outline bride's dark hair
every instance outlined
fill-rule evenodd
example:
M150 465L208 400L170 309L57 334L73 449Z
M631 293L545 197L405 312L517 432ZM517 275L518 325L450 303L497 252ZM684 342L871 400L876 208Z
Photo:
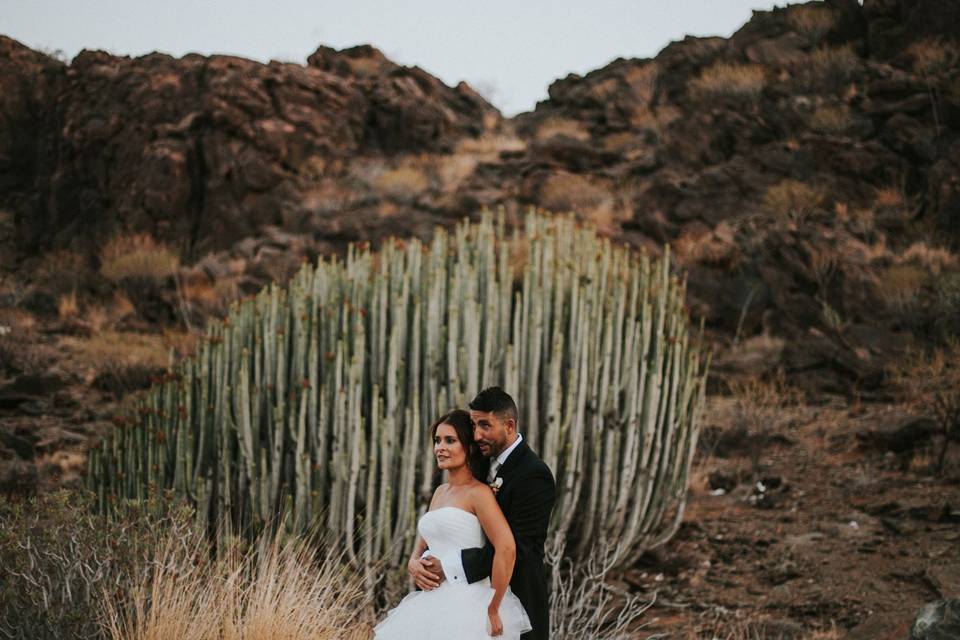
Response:
M468 467L476 479L485 481L489 466L489 460L483 456L473 436L473 425L468 411L456 409L438 418L430 427L430 437L432 442L438 428L442 424L448 424L454 428L458 439L465 448Z

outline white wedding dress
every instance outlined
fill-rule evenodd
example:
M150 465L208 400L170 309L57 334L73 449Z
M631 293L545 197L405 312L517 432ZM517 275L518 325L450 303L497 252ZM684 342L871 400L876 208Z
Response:
M436 589L429 591L416 591L409 594L375 627L375 640L490 640L487 607L495 592L488 578L469 584L452 584L445 579ZM473 514L457 507L442 507L423 514L418 523L418 531L428 544L429 554L439 557L467 548L482 547L486 542L479 519ZM508 587L499 609L504 632L496 640L515 640L532 628L529 619L518 598Z

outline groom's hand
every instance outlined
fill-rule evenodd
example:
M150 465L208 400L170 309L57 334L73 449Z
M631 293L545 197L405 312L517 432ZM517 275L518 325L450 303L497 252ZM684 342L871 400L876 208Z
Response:
M443 573L438 561L434 558L428 557L426 558L411 558L408 563L408 573L418 588L425 591L429 591L434 589L439 585L443 578ZM436 564L436 569L432 567Z

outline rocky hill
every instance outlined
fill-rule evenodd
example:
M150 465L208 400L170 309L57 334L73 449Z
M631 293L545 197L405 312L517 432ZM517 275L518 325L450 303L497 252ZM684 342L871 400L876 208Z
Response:
M691 38L672 43L653 59L619 59L597 71L556 81L534 111L507 120L465 83L451 89L422 69L398 66L372 47L319 48L304 65L199 55L124 57L85 50L67 64L0 35L0 327L0 408L15 425L3 442L6 458L53 454L65 436L37 436L36 415L83 438L106 424L109 413L89 407L117 398L164 360L151 354L138 379L120 354L117 365L61 363L64 352L102 358L104 350L131 332L143 333L147 352L171 345L176 327L196 329L209 316L223 313L229 300L289 275L302 260L345 249L347 243L430 232L487 208L503 207L512 222L529 206L575 211L618 240L657 252L669 242L679 269L688 274L691 310L704 316L717 351L717 375L754 375L783 368L796 384L817 391L881 395L885 364L919 337L935 339L960 324L960 117L960 5L930 0L830 0L757 13L730 38ZM134 251L149 254L138 277L106 267Z

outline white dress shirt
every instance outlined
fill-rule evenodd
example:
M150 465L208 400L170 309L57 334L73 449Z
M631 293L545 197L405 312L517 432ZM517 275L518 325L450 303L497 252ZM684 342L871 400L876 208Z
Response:
M442 557L438 557L446 579L453 584L468 584L464 569L462 563L462 556L460 552ZM492 483L497 474L504 464L509 456L516 448L522 440L522 435L518 433L516 439L512 444L499 454L491 464L491 468L496 463L496 467L493 474L494 478L487 478ZM428 548L424 553L422 557L432 555Z

